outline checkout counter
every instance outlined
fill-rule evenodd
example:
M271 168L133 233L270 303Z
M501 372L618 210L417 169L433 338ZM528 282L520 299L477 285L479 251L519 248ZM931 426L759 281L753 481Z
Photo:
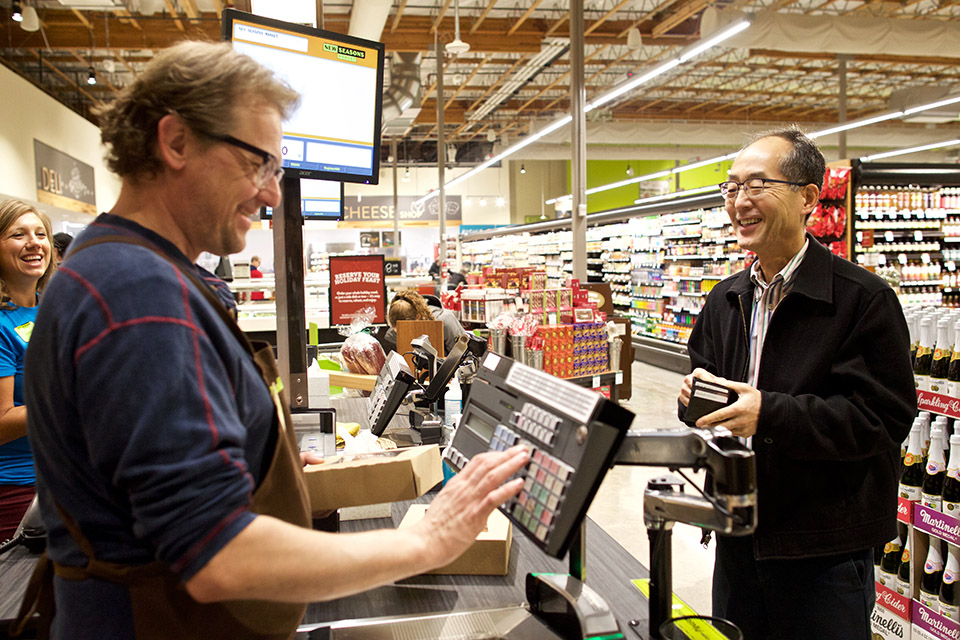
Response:
M458 429L443 454L446 463L460 469L474 454L523 442L533 450L530 465L519 473L527 479L523 491L500 508L515 527L506 576L421 575L342 599L309 605L296 638L319 640L376 640L390 638L476 640L498 638L605 638L659 638L659 623L670 617L670 529L676 520L734 534L751 532L756 522L753 454L727 435L687 429L663 432L627 433L633 414L595 393L490 352L477 362L475 380ZM614 463L710 469L716 477L717 494L702 497L684 494L680 482L661 478L645 491L645 519L653 547L662 550L651 573L585 515L607 469ZM2 621L14 617L36 558L20 546L0 558L0 639L7 631ZM338 419L370 427L371 399L333 400ZM392 504L391 517L342 522L341 531L356 531L397 526L411 502ZM409 417L400 406L383 431L409 440ZM650 604L631 581L652 575ZM413 502L430 502L431 493Z

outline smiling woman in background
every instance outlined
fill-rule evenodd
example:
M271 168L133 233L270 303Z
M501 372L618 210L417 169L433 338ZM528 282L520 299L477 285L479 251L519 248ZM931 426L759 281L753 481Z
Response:
M26 410L23 399L23 361L36 316L39 294L56 268L52 258L51 229L49 219L29 205L17 200L0 201L0 541L11 538L34 494L35 476L31 451L26 437Z

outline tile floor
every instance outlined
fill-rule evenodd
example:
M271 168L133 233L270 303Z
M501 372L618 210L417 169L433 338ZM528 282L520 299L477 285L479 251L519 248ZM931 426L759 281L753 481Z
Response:
M590 517L632 554L645 566L649 567L649 547L643 519L643 493L649 478L669 473L664 467L633 467L617 466L608 473L588 513ZM633 362L633 390L631 399L622 403L637 415L631 428L637 430L674 428L681 425L676 416L676 399L683 376L679 374L638 362ZM701 529L676 523L673 536L673 580L674 592L698 613L710 614L711 580L714 561L714 546L705 549L700 545ZM702 483L702 473L694 474L685 470L694 481ZM587 567L589 583L589 563Z

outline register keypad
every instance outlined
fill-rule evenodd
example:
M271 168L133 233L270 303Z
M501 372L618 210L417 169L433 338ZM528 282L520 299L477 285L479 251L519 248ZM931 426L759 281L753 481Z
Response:
M531 403L525 403L519 412L514 411L511 417L511 424L524 433L550 446L555 443L558 429L561 423L561 419L549 412L538 407Z
M519 495L508 504L508 510L514 518L533 534L539 541L544 541L553 528L555 515L564 500L573 468L542 450L534 450L527 466L524 486Z

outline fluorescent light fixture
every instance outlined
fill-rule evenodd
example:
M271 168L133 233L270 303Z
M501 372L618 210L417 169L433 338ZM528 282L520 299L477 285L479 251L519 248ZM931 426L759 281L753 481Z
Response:
M850 122L827 129L807 134L809 138L813 139L861 127L896 118L904 115L903 110L889 113L860 120Z
M704 41L693 46L693 48L680 55L679 59L681 63L685 62L714 46L741 32L750 26L749 20L741 20Z
M585 113L605 104L647 82L673 69L712 47L717 45L750 26L749 20L741 20L718 33L696 44L679 56L659 65L641 76L631 79L585 105ZM541 138L572 122L572 115L566 115L516 144L445 184L445 188L449 188L470 177ZM542 64L545 59L557 54L549 46L527 64L535 63ZM435 190L417 200L413 204L418 205L437 195L439 191ZM488 99L487 105L492 103L497 94ZM482 113L485 104L474 113ZM641 177L631 179L637 181L650 178ZM508 90L506 84L498 93ZM480 116L468 116L468 121ZM510 88L511 94L516 88Z
M881 159L945 147L960 145L960 138L947 141L934 143L913 147L860 157L860 162L869 162Z
M960 96L954 96L956 97L949 98L925 105L910 108L903 111L903 115L911 115L918 112L934 109L952 104L960 102Z
M706 193L714 191L719 192L719 185L701 187L654 196L635 200L633 204L642 204L652 202L656 202L673 199L686 196Z

